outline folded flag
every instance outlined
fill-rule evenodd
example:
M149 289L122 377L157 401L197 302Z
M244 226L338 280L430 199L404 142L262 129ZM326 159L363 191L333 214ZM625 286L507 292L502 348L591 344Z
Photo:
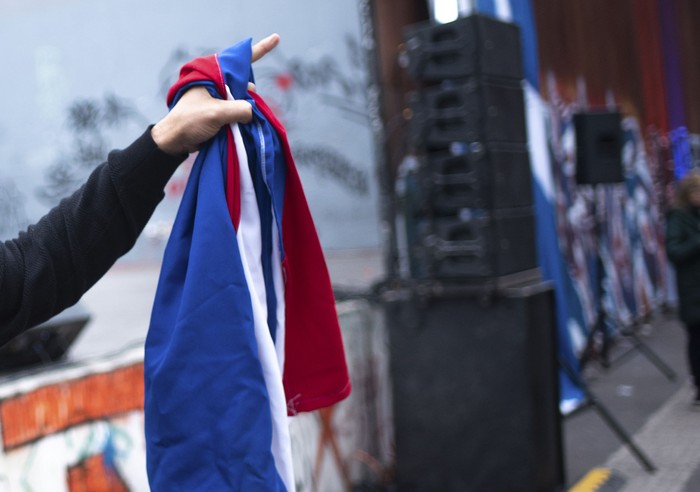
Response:
M166 248L146 342L145 359L145 422L148 478L152 491L290 491L295 490L287 416L331 405L348 396L351 389L329 274L283 127L259 95L247 92L247 85L252 79L250 39L214 55L198 58L183 66L180 77L168 93L168 104L171 108L185 91L194 85L202 85L216 98L246 100L254 107L251 123L229 125L203 146L197 156Z

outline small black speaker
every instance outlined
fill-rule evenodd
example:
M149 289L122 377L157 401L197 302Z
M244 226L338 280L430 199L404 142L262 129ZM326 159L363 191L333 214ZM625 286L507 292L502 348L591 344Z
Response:
M589 184L618 183L624 181L624 175L622 161L622 152L623 136L621 123L622 119L620 112L609 111L582 112L574 115L574 123L576 139L576 181L580 184Z
M398 301L386 304L395 433L396 486L402 492L440 491L445 492L554 492L563 489L564 479L556 351L556 329L553 292L549 284L532 282L517 288L507 289L488 304L477 298L444 291L420 302L399 292L392 297Z
M523 72L521 59L520 32L516 25L481 15L470 15L445 24L422 23L409 26L405 29L404 34L409 73L415 80L433 81L468 77L472 75L484 75L517 79L523 79Z

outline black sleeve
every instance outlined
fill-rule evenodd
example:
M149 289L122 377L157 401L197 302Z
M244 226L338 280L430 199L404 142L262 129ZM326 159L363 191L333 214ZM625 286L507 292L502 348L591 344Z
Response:
M164 186L186 156L173 157L162 152L153 141L149 129L125 150L110 152L107 161L93 171L84 185L71 196L65 199L38 222L14 239L0 244L0 345L26 329L42 322L75 303L113 264L117 259L131 248L164 195Z
M700 256L700 233L698 233L695 219L686 211L679 209L673 209L667 214L665 245L668 259L677 267L681 266L686 262Z

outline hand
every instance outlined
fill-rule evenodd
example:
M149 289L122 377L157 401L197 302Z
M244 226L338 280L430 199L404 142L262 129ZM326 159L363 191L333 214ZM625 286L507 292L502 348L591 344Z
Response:
M186 92L167 115L152 128L151 133L153 139L158 147L165 152L172 155L180 155L198 150L200 145L214 136L222 126L237 122L247 123L252 117L252 109L249 103L242 101L229 101L213 98L204 87L194 87ZM272 34L254 45L252 49L252 62L257 61L277 46L280 39L278 34ZM255 90L251 83L249 90Z

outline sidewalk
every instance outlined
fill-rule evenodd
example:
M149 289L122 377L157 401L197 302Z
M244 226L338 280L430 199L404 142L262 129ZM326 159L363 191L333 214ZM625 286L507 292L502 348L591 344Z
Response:
M635 443L657 470L652 473L646 471L643 465L605 422L594 408L589 408L582 413L566 418L563 424L567 484L571 492L599 491L604 492L700 492L700 411L691 407L693 392L688 377L685 350L685 331L673 312L659 316L639 329L640 338L677 373L676 381L670 381L640 350L634 350L629 357L607 370L594 361L586 369L584 374L591 390L627 432ZM631 345L624 338L614 350L612 359Z

